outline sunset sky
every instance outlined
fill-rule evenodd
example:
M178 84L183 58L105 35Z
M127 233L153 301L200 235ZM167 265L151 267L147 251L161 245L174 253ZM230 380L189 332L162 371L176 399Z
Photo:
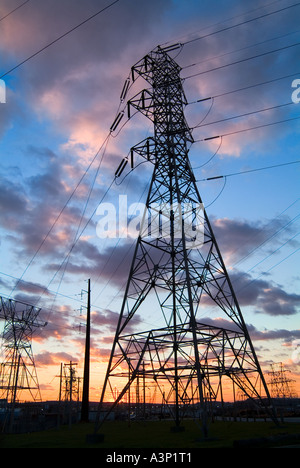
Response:
M87 279L92 280L91 399L97 400L102 386L136 238L100 238L97 232L99 203L112 203L118 212L119 195L127 196L128 205L144 202L153 167L146 162L114 183L115 171L132 146L153 133L152 123L142 116L125 117L115 133L110 133L111 124L126 102L120 102L121 91L133 65L158 45L182 44L172 55L182 69L183 86L188 102L185 111L195 141L190 150L190 158L200 192L231 278L263 370L268 372L272 363L283 362L300 397L300 386L299 271L300 106L296 80L300 80L300 4L292 0L215 0L120 0L115 2L108 0L0 0L0 77L5 85L6 102L0 103L0 295L41 307L39 319L48 323L34 333L33 350L43 399L58 399L60 363L76 362L79 377L83 374ZM128 99L150 85L139 78L129 90ZM137 315L139 330L152 328L151 318ZM209 310L202 310L202 318L210 319ZM228 177L206 180L220 175Z

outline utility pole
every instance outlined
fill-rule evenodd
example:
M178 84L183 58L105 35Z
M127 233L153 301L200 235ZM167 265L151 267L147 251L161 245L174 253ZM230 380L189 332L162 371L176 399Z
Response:
M82 399L81 416L81 422L89 422L89 390L90 368L90 322L91 296L90 279L88 279L87 313L86 328L85 354L84 368L83 387Z

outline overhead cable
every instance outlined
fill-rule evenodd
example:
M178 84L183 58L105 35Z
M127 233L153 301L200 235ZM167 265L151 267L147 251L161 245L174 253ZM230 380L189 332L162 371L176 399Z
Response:
M184 42L183 45L189 44L194 42L211 36L237 27L242 25L249 24L249 23L269 16L289 9L300 5L300 2L297 3L292 5L267 13L261 15L257 17L249 19L231 26L225 27L216 31L212 32Z
M198 31L191 34L201 33L200 32L225 23L236 19L237 18L241 17L245 17L246 15L270 6L281 1L282 0L277 0L275 1L270 3L263 6L264 7L259 7L251 10L245 11L242 13L229 18L226 18L223 20L205 27ZM161 45L161 46L165 46L168 44L173 44L174 41L169 41L162 44ZM214 34L218 33L218 31L217 31L212 34ZM186 42L182 42L183 46ZM186 34L184 37L187 36ZM199 39L201 38L200 36Z
M242 63L247 61L265 56L269 54L278 52L287 49L298 46L300 45L300 41L296 43L292 44L266 52L259 54L246 58L231 62L231 63L212 68L208 70L201 71L183 78L183 80L185 80L214 71L222 69L227 67L230 66Z
M115 4L121 0L114 0L113 2L108 5L92 15L75 26L52 41L31 55L15 66L0 76L0 79L4 77L21 66L22 65L42 52L60 40L86 23L114 5Z
M249 253L245 255L233 264L232 267L234 267L244 260L250 256L258 249L267 242L274 237L283 230L285 229L296 220L297 220L300 215L299 214L291 220L274 233L260 244L253 248ZM252 238L257 236L257 235L262 233L263 231L266 232L271 228L272 228L272 224L274 224L276 220L286 213L288 210L300 201L300 198L298 198L290 204L275 217L265 225L258 230L256 230L256 234L252 234ZM233 251L232 250L232 254L234 254L242 247L240 246Z
M298 75L300 75L300 71L294 73L280 77L250 85L233 90L217 94L210 97L200 98L200 99L189 102L188 101L188 105L194 104L197 103L216 98L221 97L238 92L250 89L254 87L262 86L263 85L272 83L278 81Z
M295 164L299 164L300 160L295 160L297 161L292 161L285 163L258 168L254 169L251 169L243 171L232 173L224 175L220 175L203 179L198 179L197 182L204 181L206 181L218 179L225 178L238 175L243 174L260 171L279 167Z
M197 128L211 125L227 121L243 117L259 113L284 107L295 104L293 102L289 102L289 103L282 104L258 110L245 113L234 116L228 117L223 119L219 119L219 120L206 123L200 123L190 129L192 130L196 128Z
M69 258L72 252L83 233L89 224L96 212L98 207L96 207L91 215L88 219L83 227L77 237L72 244L68 252L59 266L57 270L50 281L49 280L48 286L45 287L45 290L47 290L49 286L55 278L64 264ZM101 203L107 195L113 184L115 179L113 178L110 184L101 199L100 202Z
M275 125L280 124L291 121L298 120L300 116L296 116L288 119L284 119L279 121L271 122L266 124L262 124L257 126L252 127L225 133L219 135L208 137L202 139L194 140L194 143L207 141L219 138L229 136L236 134L254 130L261 128Z
M0 21L4 20L6 18L12 14L26 4L31 0L27 0L21 4L8 13L2 17L1 16Z
M86 175L99 154L102 149L107 143L110 135L108 134L88 166L78 182L70 195L54 221L46 234L42 240L39 246L31 259L24 270L18 281L15 285L13 289L10 294L12 294L18 284L23 278L26 272L36 257L46 241L52 231L62 215L64 211L75 194L81 183Z
M189 65L182 67L183 70L193 67L197 65L200 65L206 62L221 58L227 55L230 55L234 53L241 52L241 51L255 47L259 45L265 44L265 43L274 41L300 32L299 30L291 32L281 35L282 36L277 36L269 39L248 45L238 49L232 50L228 52L223 53L223 54L207 58L198 62L193 63Z
M280 264L287 260L288 259L300 250L300 246L281 260L275 264L267 270L263 271L262 273L245 284L240 288L236 291L238 293L245 288L250 286L253 282L257 281L261 276L265 275ZM277 250L279 250L278 248Z

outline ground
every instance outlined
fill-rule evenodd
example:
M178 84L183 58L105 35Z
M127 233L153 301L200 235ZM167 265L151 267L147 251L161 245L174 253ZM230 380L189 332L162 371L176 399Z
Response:
M281 446L291 446L300 445L300 422L285 422L277 426L272 422L251 422L217 421L209 424L207 437L204 436L201 426L198 422L190 420L184 422L184 431L172 431L174 424L170 421L154 421L142 422L111 421L106 423L97 431L97 435L104 434L103 441L88 443L89 435L94 434L94 423L80 423L69 426L62 426L52 430L27 434L0 434L0 448L96 448L120 450L127 449L176 449L181 450L208 448L232 448L245 446L259 448L271 448Z

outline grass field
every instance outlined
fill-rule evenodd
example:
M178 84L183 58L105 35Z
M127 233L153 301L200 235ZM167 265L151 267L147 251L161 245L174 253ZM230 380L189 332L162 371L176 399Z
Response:
M184 422L184 431L174 433L171 429L174 423L167 421L130 422L114 421L106 422L100 429L99 433L104 434L104 441L95 443L87 443L87 435L94 433L94 423L80 423L70 426L62 426L57 429L27 434L0 434L0 448L7 448L111 448L119 449L150 448L158 449L169 448L177 449L218 448L233 448L244 443L248 446L263 448L270 448L280 446L288 446L300 443L300 423L284 423L278 427L271 422L215 422L210 424L208 437L204 438L200 424L190 420Z

